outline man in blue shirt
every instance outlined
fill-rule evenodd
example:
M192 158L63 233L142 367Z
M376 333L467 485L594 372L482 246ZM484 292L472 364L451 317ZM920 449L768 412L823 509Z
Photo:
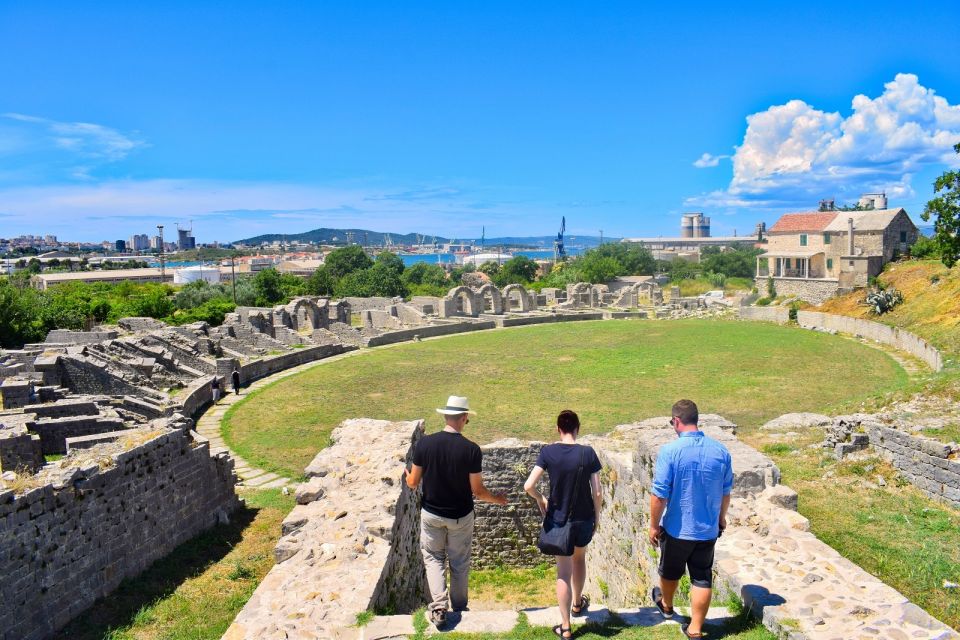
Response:
M715 542L726 526L726 516L733 484L733 474L731 457L727 448L698 429L699 414L696 404L689 400L680 400L673 405L671 424L679 439L661 447L656 462L651 492L651 516L649 538L651 544L659 547L659 564L660 586L653 589L652 595L654 602L664 617L673 617L673 599L680 579L685 571L689 571L691 586L690 596L692 613L690 623L680 628L688 638L703 638L702 626L710 605L712 590L712 572Z

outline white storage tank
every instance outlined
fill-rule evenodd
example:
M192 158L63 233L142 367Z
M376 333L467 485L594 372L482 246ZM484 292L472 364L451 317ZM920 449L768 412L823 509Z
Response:
M186 284L202 280L212 284L220 283L220 272L217 266L212 265L210 266L196 266L179 268L174 271L174 284Z

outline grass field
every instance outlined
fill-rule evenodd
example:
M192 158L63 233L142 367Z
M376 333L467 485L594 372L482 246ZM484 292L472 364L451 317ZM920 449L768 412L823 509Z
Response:
M327 445L331 430L345 418L427 419L431 431L442 425L434 409L443 405L449 394L467 395L478 414L467 428L467 436L482 443L505 437L552 440L555 416L561 409L572 408L580 414L584 434L604 432L619 424L668 413L673 402L683 396L697 401L703 413L719 413L742 425L755 426L789 411L849 411L870 397L901 389L909 382L904 371L890 356L849 339L774 325L713 320L578 322L469 334L381 349L319 366L264 388L231 408L224 420L224 436L230 447L254 465L295 478L318 451ZM854 365L857 375L840 375L844 365Z
M235 514L229 524L218 526L177 548L134 580L125 581L114 593L77 618L56 636L62 640L214 640L220 638L273 564L273 550L282 520L294 505L293 496L283 496L279 489L245 492L246 507Z

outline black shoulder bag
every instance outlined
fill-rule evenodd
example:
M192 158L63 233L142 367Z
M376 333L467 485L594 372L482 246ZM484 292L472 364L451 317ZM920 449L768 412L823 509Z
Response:
M574 549L574 542L572 536L570 516L575 506L574 501L578 493L585 452L585 447L580 444L580 458L575 480L572 486L567 503L568 507L563 525L558 525L547 514L544 517L537 545L540 551L545 555L564 556L572 556Z

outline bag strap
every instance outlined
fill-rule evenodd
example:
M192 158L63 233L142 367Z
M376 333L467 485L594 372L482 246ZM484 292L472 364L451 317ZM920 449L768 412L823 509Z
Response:
M576 445L580 450L580 454L578 467L574 482L568 495L567 508L565 515L564 526L568 522L574 507L574 500L576 497L582 472L585 452L586 447L582 445Z

